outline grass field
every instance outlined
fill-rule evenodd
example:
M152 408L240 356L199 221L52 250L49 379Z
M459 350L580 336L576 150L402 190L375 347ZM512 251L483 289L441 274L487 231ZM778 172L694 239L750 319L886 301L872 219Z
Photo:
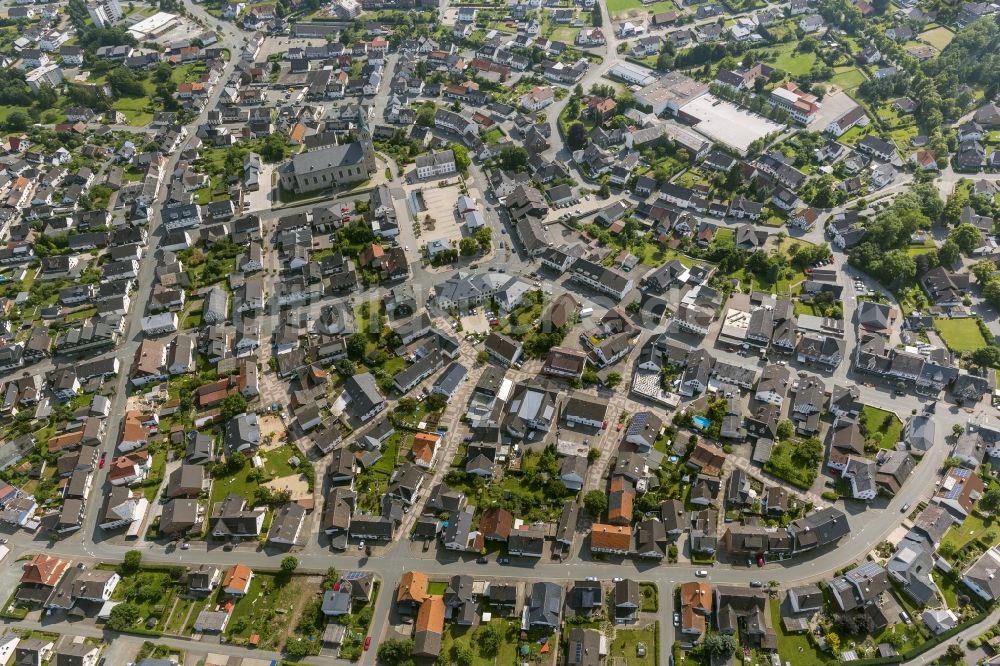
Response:
M477 635L483 629L484 625L480 625L474 629L447 623L443 637L441 655L450 655L454 644L464 644L472 648L473 655L472 666L493 666L497 664L508 664L517 662L518 634L518 625L513 621L494 617L489 624L499 625L503 636L497 654L492 656L481 650Z
M906 253L910 256L914 257L931 252L936 250L936 247L933 242L928 242L927 244L921 245L912 245L906 248Z
M970 318L964 319L935 319L935 328L949 349L953 352L973 351L985 347L988 343L983 337L975 320Z
M919 35L921 39L939 50L943 50L950 42L954 38L954 34L950 29L940 26L924 32Z
M233 476L216 478L212 486L211 501L212 505L223 500L228 494L233 493L251 500L255 489L260 484L248 478L253 467L248 463L245 467ZM294 475L295 471L288 463L288 458L296 453L290 445L285 446L260 454L264 462L263 470L266 477L275 478Z
M779 49L776 50L777 55L771 63L773 66L784 71L792 77L801 76L807 74L815 63L817 56L813 53L798 53L794 52L795 43L792 42Z
M865 80L863 73L855 67L839 67L835 69L835 73L830 82L846 91L851 92L857 89Z
M112 108L123 113L126 117L129 124L133 126L144 126L149 124L154 114L148 110L149 106L149 100L145 98L121 98L112 102Z
M655 650L656 636L652 628L641 630L632 630L618 629L615 634L615 638L610 649L609 661L613 660L618 663L642 666L655 666ZM638 647L641 642L645 649L644 657L638 656Z
M559 41L571 45L575 43L576 36L580 29L567 26L558 26L548 36L548 38L554 41Z
M942 547L947 544L953 548L954 552L960 552L973 541L980 538L992 537L986 540L993 546L1000 542L1000 525L991 519L988 523L981 518L974 514L970 514L961 525L955 525L948 531L942 540Z
M639 0L607 0L607 7L611 18L623 15L636 15L647 12L656 13L676 9L676 5L672 2L663 1L645 5Z
M780 606L774 600L770 600L770 607L772 626L777 634L778 652L783 663L787 662L796 664L796 666L820 666L828 662L810 642L806 634L786 634L781 623Z
M892 449L900 439L903 425L899 418L891 412L870 406L864 406L863 412L867 420L868 432L870 436L881 438L878 444L879 448Z

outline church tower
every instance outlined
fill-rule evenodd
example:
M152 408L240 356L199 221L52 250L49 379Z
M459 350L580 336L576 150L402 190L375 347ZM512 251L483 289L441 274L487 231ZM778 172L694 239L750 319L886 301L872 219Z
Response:
M371 134L368 124L367 111L363 106L359 105L358 124L358 140L362 149L365 168L369 176L377 171L375 151Z

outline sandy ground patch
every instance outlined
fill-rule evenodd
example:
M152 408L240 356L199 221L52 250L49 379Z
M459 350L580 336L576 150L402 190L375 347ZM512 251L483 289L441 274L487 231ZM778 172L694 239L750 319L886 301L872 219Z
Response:
M290 501L312 500L313 496L308 487L308 482L304 475L290 475L292 476L280 477L268 482L262 484L273 492L288 491L290 497Z
M261 432L261 439L266 440L268 435L272 435L270 443L262 447L266 452L281 447L284 443L281 439L281 435L286 432L286 427L279 417L272 415L268 415L258 418L258 422Z

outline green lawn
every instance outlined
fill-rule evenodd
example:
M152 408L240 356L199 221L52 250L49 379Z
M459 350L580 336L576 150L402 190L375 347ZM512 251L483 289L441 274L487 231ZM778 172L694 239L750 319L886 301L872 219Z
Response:
M474 630L468 627L463 627L447 622L442 639L441 656L450 655L454 644L465 644L472 648L473 655L472 666L493 666L497 664L509 664L516 663L517 656L519 625L513 621L505 619L494 617L489 624L501 626L504 637L501 643L497 654L492 656L480 651L477 636L485 625L481 625Z
M975 319L966 318L964 319L935 319L934 324L937 331L949 349L956 353L976 350L989 345L983 337Z
M144 126L149 124L152 120L153 114L149 109L151 104L147 98L120 98L112 103L112 108L123 113L125 115L129 125L136 126Z
M131 601L139 606L139 616L144 621L152 616L157 618L156 630L163 630L177 590L168 573L164 571L140 571L133 575L122 578L112 594L112 600L119 601ZM157 589L161 590L161 595L155 597L147 591Z
M856 90L865 80L863 73L855 67L839 67L835 69L835 73L830 82L848 92Z
M770 600L771 623L777 635L778 652L783 663L788 662L800 666L820 666L829 662L810 642L806 634L786 634L781 623L780 607L776 600Z
M616 629L615 638L611 646L609 656L609 663L613 660L618 663L628 664L630 666L655 666L655 649L657 637L652 627L640 630ZM637 648L640 642L645 646L645 656L638 657Z
M815 53L794 53L794 47L795 43L791 42L784 50L784 52L779 54L772 64L775 67L784 71L793 77L803 76L811 70L816 61L816 57Z
M954 33L946 27L939 26L919 34L921 39L939 50L943 50L950 42L954 38Z
M634 15L649 12L654 14L660 12L672 10L676 10L676 5L672 2L663 1L654 3L649 5L643 5L641 0L607 0L607 5L608 11L612 19L618 16L626 14L631 12Z
M932 252L937 248L931 240L923 245L912 245L906 248L906 253L910 256L914 257Z
M165 633L169 633L178 635L182 634L186 625L189 612L196 602L195 600L178 597L171 614L167 621L164 629Z
M792 454L796 444L792 441L783 441L776 444L769 459L764 467L766 471L800 488L806 489L810 488L818 474L816 466L810 467L803 467L793 460Z
M215 478L212 486L211 503L212 505L223 500L228 494L233 493L245 497L248 501L252 501L254 491L260 484L249 479L253 466L248 462L242 470L231 476ZM286 445L268 452L261 452L260 455L264 462L263 471L266 477L275 478L293 475L297 473L288 463L289 457L298 453L291 445Z
M1000 526L991 519L987 522L974 514L970 514L961 525L955 525L948 531L942 540L941 547L944 550L952 549L957 553L962 551L972 542L980 538L991 537L986 540L992 545L1000 544Z
M575 28L567 26L561 26L554 29L548 36L548 38L554 41L559 41L571 45L575 43L576 36L579 32L579 28Z
M864 406L863 412L867 420L868 431L869 437L880 437L878 447L891 450L900 439L903 425L899 418L892 412L869 406Z

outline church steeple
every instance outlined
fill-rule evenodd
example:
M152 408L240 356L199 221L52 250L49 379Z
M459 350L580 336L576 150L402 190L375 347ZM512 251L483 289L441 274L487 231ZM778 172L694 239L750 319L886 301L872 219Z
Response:
M374 147L372 137L368 125L367 110L363 105L359 105L358 122L358 140L361 146L363 153L364 164L369 176L377 171L377 167Z

